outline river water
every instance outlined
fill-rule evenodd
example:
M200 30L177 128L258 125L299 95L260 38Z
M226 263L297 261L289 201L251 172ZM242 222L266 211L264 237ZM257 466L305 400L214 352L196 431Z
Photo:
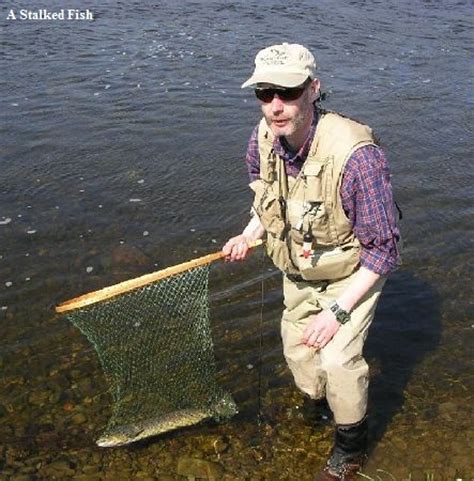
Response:
M331 446L331 427L313 428L304 424L297 406L301 401L282 357L277 323L281 310L281 278L259 252L243 265L214 265L211 272L211 309L220 382L235 396L242 413L225 425L204 424L130 448L100 451L92 441L106 422L110 401L95 353L82 335L52 309L55 304L80 294L216 250L247 223L251 197L243 158L248 138L260 115L251 91L239 86L250 74L257 49L284 41L306 44L315 54L326 99L324 106L362 120L375 128L389 158L396 197L403 210L404 264L388 281L365 350L371 366L371 456L365 472L372 476L421 479L434 474L434 481L474 476L469 446L474 442L472 422L472 241L472 3L467 1L307 1L296 2L126 1L70 1L65 8L91 9L94 21L62 21L6 20L10 9L26 8L14 1L1 4L0 101L2 158L0 192L0 371L0 480L178 479L177 462L184 457L196 457L220 465L227 480L310 480ZM258 361L262 358L260 403L268 423L258 427ZM27 8L58 10L63 2L30 2Z

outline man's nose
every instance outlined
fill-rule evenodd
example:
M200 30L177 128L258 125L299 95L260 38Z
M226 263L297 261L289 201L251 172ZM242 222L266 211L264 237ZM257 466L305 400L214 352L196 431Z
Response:
M282 111L284 107L284 103L277 93L275 93L272 100L271 104L272 112L277 113L275 112L280 112Z

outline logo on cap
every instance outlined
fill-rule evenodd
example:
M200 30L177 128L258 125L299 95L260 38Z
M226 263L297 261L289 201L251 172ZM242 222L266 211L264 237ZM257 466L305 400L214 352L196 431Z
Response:
M275 48L271 48L269 52L262 52L263 55L258 58L259 61L268 65L282 65L287 62L289 57L286 51L279 50Z

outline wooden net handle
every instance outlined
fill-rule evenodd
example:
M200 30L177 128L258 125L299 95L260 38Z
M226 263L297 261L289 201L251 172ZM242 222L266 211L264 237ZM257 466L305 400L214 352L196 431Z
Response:
M227 257L221 250L192 260L132 279L88 293L64 302L55 307L56 313L62 313L83 307L111 298L154 282L215 261ZM250 249L262 244L263 240L258 240L249 245Z

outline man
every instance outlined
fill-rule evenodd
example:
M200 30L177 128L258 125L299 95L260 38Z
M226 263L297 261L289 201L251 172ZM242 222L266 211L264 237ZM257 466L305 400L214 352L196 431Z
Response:
M246 160L255 197L252 209L253 216L243 232L226 243L222 250L230 261L246 259L250 243L266 235L266 248L275 265L284 272L284 310L281 326L284 354L298 387L310 398L321 402L326 398L336 423L335 442L328 461L315 480L353 480L365 461L368 429L367 415L368 366L362 355L364 342L387 274L395 269L399 261L397 242L399 237L387 162L369 127L335 113L322 111L316 105L320 92L320 82L315 75L316 64L313 55L302 45L284 43L263 49L256 56L254 73L241 87L255 86L255 93L260 102L263 118L253 131L249 142Z

